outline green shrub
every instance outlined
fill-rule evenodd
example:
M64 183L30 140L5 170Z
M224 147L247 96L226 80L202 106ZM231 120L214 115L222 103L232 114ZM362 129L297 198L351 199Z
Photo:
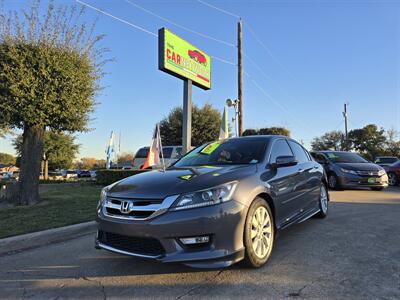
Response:
M103 186L106 186L120 180L128 177L134 175L149 171L150 170L100 170L96 171L96 183Z

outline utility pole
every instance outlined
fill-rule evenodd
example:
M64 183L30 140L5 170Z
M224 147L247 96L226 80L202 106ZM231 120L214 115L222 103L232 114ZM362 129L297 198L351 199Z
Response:
M240 17L238 24L238 99L239 103L238 118L239 136L242 136L243 130L243 107L242 86L242 21Z
M348 124L347 107L348 103L344 103L344 109L343 114L345 126L345 150L348 151L349 149L348 144L349 146L348 139Z

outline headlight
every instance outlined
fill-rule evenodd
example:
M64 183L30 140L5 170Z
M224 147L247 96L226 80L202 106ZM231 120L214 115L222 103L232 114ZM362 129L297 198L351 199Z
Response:
M383 169L382 169L378 171L378 176L382 176L386 174L385 170Z
M181 195L174 204L171 208L171 210L178 210L194 208L212 205L218 204L224 202L231 200L233 194L237 184L237 182L231 182L216 187L205 190L197 191L192 193Z
M104 203L106 199L107 193L110 187L111 186L108 186L104 187L101 191L100 195L100 199L98 203L98 208L100 208Z
M344 173L352 174L357 175L357 172L356 171L342 168L340 170Z

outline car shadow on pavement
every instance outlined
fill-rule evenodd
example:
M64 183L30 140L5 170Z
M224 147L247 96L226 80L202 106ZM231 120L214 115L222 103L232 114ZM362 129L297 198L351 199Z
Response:
M242 296L253 290L282 298L289 294L300 295L307 292L308 286L317 284L341 292L357 291L360 295L375 295L377 287L387 287L385 295L391 297L400 269L400 242L395 234L400 226L400 209L399 200L388 203L380 203L378 198L375 203L331 202L329 216L324 219L313 218L283 230L276 239L274 251L267 265L259 269L247 269L241 263L225 269L207 270L190 268L180 264L163 264L151 261L114 254L103 250L95 250L93 246L93 236L85 236L69 241L6 256L0 257L0 289L4 292L0 300L17 288L20 298L23 289L27 297L43 292L43 300L59 294L61 288L63 296L76 295L71 298L84 298L90 294L94 299L97 294L102 298L104 289L111 295L164 297L162 295L191 295L191 291L207 294L207 290L214 289L225 291L224 297L235 296L229 289L230 287ZM254 278L258 278L262 285L254 283ZM234 288L240 284L240 289Z

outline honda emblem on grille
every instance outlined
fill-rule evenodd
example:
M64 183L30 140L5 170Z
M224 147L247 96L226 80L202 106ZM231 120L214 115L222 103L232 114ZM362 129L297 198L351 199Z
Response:
M120 211L125 214L131 213L130 212L130 210L131 206L129 201L123 201L121 202Z

